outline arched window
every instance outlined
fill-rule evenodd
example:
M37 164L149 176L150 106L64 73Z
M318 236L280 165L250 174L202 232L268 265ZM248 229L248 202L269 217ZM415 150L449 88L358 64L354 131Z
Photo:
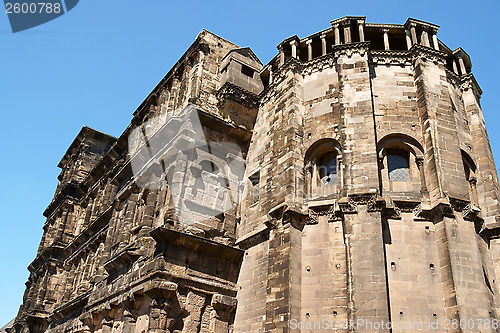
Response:
M322 139L313 144L308 150L305 155L306 177L306 192L310 198L315 198L326 197L338 194L342 186L341 167L341 163L342 159L340 146L337 141L330 139Z
M410 181L409 158L409 152L402 149L392 149L387 149L387 161L388 167L389 179L393 181Z
M320 157L318 165L318 169L321 185L322 186L328 186L337 183L337 155L335 151L331 151L324 154Z
M418 196L427 193L423 164L424 160L423 155L423 149L419 142L413 138L407 135L399 133L394 133L386 136L381 139L378 144L379 168L380 166L382 192L402 192L412 196Z

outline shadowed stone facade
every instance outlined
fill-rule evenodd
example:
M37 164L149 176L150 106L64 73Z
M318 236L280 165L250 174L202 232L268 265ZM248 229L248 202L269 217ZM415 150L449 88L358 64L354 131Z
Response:
M392 332L402 332L398 324L422 322L421 332L494 332L494 324L479 326L477 319L496 323L499 303L496 276L500 274L500 188L480 104L481 90L472 74L470 57L460 48L452 51L436 37L439 26L409 18L404 25L366 23L362 16L338 18L326 29L305 38L289 37L278 45L278 54L264 66L249 48L242 48L205 30L134 113L131 124L118 139L84 126L60 162L61 174L54 199L44 213L47 219L37 256L31 265L24 300L14 325L14 332L116 333L169 332L391 332L387 327L358 326L333 330L313 325L325 321L332 323L350 321L392 322ZM128 153L130 133L141 126L152 134L166 128L166 115L188 106L196 108L207 144L228 142L241 151L246 163L245 182L249 190L237 206L186 227L178 222L169 186L152 190L136 185ZM204 168L201 150L195 147L191 163L182 154L166 166L152 160L151 177L161 183L171 173L173 179L188 179L196 173L216 183L218 164L211 174ZM207 186L198 193L207 200L220 194L220 188ZM477 321L460 329L449 324L451 320ZM436 330L429 329L429 323L440 323ZM235 156L228 153L217 160Z

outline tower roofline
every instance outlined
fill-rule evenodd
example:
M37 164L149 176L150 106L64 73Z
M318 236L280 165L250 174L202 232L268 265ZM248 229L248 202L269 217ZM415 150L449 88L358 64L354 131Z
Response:
M439 30L440 26L435 24L420 20L412 18L408 18L404 25L407 28L409 28L412 23L415 24L416 24L429 28L433 29L437 32Z
M361 20L365 21L366 20L366 16L346 16L333 20L330 22L331 24L332 25L340 23L347 21L354 20Z
M103 132L99 131L87 126L83 126L82 128L69 147L58 164L59 169L64 167L73 154L78 148L84 139L90 137L94 138L100 141L112 143L116 141L117 138Z

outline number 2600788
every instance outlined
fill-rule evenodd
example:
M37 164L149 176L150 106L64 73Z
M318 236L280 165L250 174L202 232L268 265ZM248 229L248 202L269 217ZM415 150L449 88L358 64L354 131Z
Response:
M5 3L6 9L6 14L40 14L44 13L49 14L55 13L56 14L60 13L62 9L60 3L45 3L41 2L37 3L33 2L31 3Z

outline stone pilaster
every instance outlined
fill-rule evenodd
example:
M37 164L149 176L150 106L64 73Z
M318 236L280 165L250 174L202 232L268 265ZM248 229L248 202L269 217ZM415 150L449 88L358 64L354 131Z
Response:
M423 131L425 160L424 165L426 176L427 186L432 204L435 205L442 201L446 195L457 197L468 198L468 187L463 169L460 147L453 108L451 104L447 87L444 55L436 51L414 46L414 77L418 100L417 104Z
M474 156L477 168L477 188L479 203L483 216L487 225L496 226L500 226L500 190L497 185L498 183L498 177L489 141L483 114L480 104L480 99L481 91L473 76L469 75L462 80L462 97L467 115L474 146Z

